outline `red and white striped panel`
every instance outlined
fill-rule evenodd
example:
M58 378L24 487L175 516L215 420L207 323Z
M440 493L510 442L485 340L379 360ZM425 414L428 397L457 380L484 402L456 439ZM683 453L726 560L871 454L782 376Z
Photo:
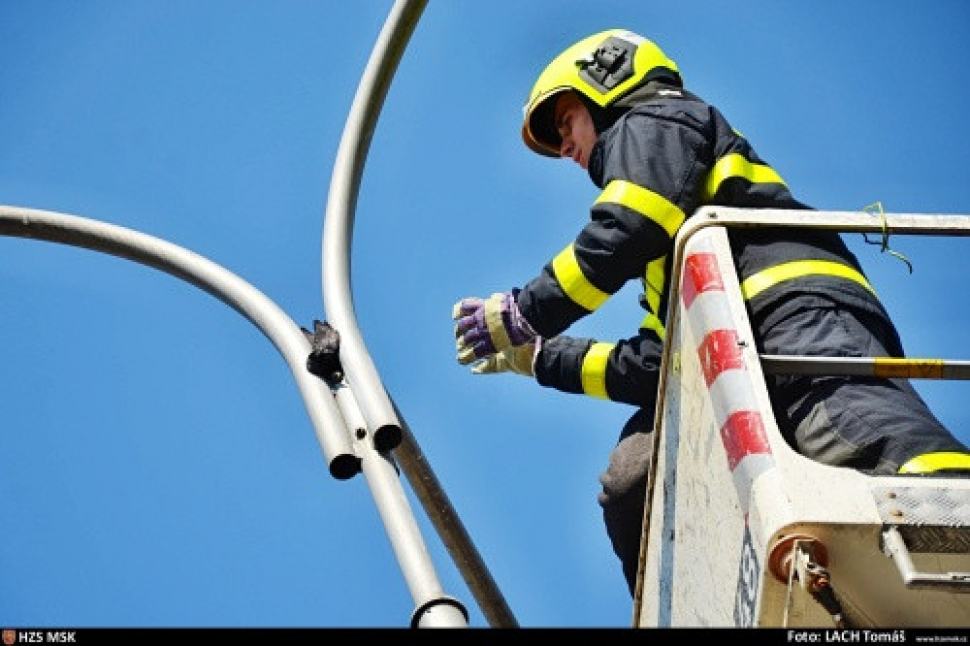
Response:
M737 326L729 304L712 242L707 236L698 235L689 244L681 281L681 296L685 315L697 344L697 352L711 401L714 419L720 430L720 434L741 506L747 513L751 489L756 478L776 466L755 394L753 376L745 364Z

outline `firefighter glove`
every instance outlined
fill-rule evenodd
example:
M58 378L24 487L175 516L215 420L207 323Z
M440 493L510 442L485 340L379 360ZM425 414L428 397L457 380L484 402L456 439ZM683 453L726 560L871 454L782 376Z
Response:
M535 358L541 346L541 338L537 337L531 341L523 345L512 347L495 354L485 357L472 365L471 372L475 374L492 374L506 372L513 372L524 376L535 377L534 364Z
M454 305L453 316L458 362L464 365L513 347L524 345L536 337L535 332L519 311L516 300L519 289L508 292L492 294L487 300L475 297L463 299Z

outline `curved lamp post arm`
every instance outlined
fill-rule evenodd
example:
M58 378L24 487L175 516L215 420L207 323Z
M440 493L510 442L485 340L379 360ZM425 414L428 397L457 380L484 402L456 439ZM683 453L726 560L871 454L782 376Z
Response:
M0 235L13 236L66 244L90 249L125 258L160 270L182 279L204 290L232 307L259 328L281 353L291 370L326 458L330 472L337 479L348 479L360 471L360 460L353 450L349 433L332 394L326 384L306 370L306 361L310 351L310 344L301 330L279 307L249 283L218 265L186 249L160 239L122 227L67 214L0 205Z
M340 361L376 447L380 450L391 450L400 443L402 436L401 425L361 336L354 311L350 273L350 256L354 217L361 176L382 105L397 66L427 0L397 0L386 21L363 74L342 135L333 170L325 217L322 244L322 280L324 304L328 322L340 333Z
M358 192L366 158L382 106L397 66L428 0L396 0L375 45L362 77L343 132L333 171L324 224L322 248L322 276L324 303L328 321L340 334L340 359L350 393L338 389L338 399L344 408L359 407L363 424L370 433L374 450L387 451L397 448L396 455L402 469L490 624L495 627L517 627L517 623L416 441L385 389L363 341L354 313L350 272L351 240ZM432 572L420 562L400 559L409 583L419 586L433 582ZM375 499L380 500L380 478L371 476L369 466L376 463L364 457L364 472L372 486ZM407 541L395 540L397 522L390 518L385 523L395 545Z

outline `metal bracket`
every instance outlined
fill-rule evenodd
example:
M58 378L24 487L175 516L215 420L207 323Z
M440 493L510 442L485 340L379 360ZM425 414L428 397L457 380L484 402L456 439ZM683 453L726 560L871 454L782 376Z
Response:
M831 583L831 577L827 569L828 553L825 545L813 537L800 535L794 535L781 538L775 545L769 557L769 567L778 580L787 581L789 599L786 603L783 625L788 625L788 610L790 606L793 583L797 580L803 590L807 592L830 616L836 628L850 628L851 623L845 613Z
M906 543L896 526L890 526L882 532L883 548L884 552L893 559L900 573L903 582L906 587L912 589L946 589L951 591L965 593L970 592L970 572L925 573L917 571L910 556Z

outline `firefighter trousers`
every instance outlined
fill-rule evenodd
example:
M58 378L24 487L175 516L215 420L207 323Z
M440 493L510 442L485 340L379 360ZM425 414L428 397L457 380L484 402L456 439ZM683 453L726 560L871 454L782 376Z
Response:
M765 375L778 426L788 443L798 452L823 464L853 468L875 475L893 475L909 460L924 453L947 452L967 453L968 449L934 415L909 380L856 376L807 375ZM759 334L763 352L768 354L843 357L903 356L896 331L884 317L826 299L813 298L811 306L795 311Z

